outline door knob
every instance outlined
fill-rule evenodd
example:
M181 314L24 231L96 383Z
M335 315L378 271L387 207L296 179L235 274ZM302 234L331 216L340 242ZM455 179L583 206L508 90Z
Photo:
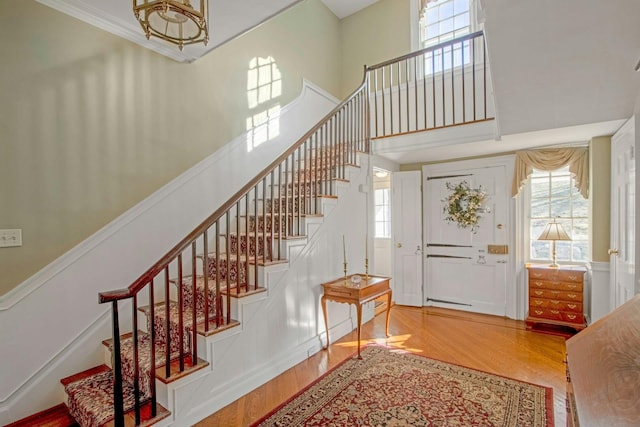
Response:
M403 247L402 246L402 244L400 243L396 243L396 247L399 248Z
M497 224L496 228L498 229L502 229L503 227L503 225L501 224Z
M609 255L616 255L616 257L619 253L620 252L616 249L609 249L608 252Z

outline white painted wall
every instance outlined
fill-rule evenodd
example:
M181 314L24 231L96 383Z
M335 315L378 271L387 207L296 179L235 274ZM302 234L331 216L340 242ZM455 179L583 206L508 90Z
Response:
M0 359L4 362L0 374L0 424L5 424L61 402L64 394L58 380L79 371L102 363L101 340L110 337L110 306L98 304L98 292L126 287L175 244L290 145L307 131L336 104L336 100L306 81L301 96L283 109L279 137L247 153L245 137L238 138L189 170L5 295L0 298ZM285 309L297 311L298 315L293 317L299 325L286 324L287 334L265 332L264 340L272 336L280 352L317 338L315 299L320 281L331 278L338 269L331 269L335 262L330 256L322 257L327 251L335 254L337 237L330 234L325 236L307 256L320 256L314 268L295 270L287 278L293 282L287 288ZM352 233L359 228L347 222L335 226L336 233ZM339 309L331 308L332 324L344 314ZM245 349L244 353L261 353L261 348ZM358 252L352 247L349 255L355 260ZM307 293L312 286L315 293L311 296ZM365 212L364 206L356 211Z
M210 352L212 373L201 380L187 385L189 392L181 391L179 402L174 399L174 410L180 417L174 426L189 426L320 350L326 340L322 310L320 305L321 283L343 276L342 236L345 236L348 273L364 273L366 221L361 221L366 212L366 193L359 190L368 180L367 171L368 159L361 155L361 168L350 174L350 184L339 195L337 204L324 212L324 219L321 230L312 236L280 278L268 284L268 296L263 300L243 305L241 317L241 332L212 344ZM328 302L327 306L331 343L356 327L355 306ZM363 323L373 317L373 302L366 305L363 311Z
M586 312L589 317L589 324L591 324L610 312L610 264L607 262L592 262L587 265L588 271L587 277L589 282L585 293L586 305Z

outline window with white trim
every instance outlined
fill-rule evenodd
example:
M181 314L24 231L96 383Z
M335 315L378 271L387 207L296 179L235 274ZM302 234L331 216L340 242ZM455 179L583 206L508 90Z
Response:
M478 28L473 8L473 0L435 0L427 3L420 13L419 26L419 40L420 48L425 48L472 33ZM432 55L425 56L425 74L431 74L470 63L470 44L468 40L463 43L455 45L452 52L450 47L434 51Z
M379 188L375 190L375 238L390 238L390 229L391 225L390 210L390 188Z
M559 222L572 239L568 241L556 241L557 261L566 263L575 262L589 262L591 258L591 246L590 237L591 215L589 201L583 197L575 186L575 181L567 166L552 172L535 170L529 179L530 209L529 221L530 237L529 251L531 260L540 262L552 260L552 242L537 240L547 223L555 219Z

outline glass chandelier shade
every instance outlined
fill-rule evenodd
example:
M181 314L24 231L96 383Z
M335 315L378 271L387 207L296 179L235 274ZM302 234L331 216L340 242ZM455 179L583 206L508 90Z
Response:
M153 36L177 45L181 51L185 45L203 42L206 46L209 39L207 21L208 0L196 0L199 4L199 8L195 8L188 0L133 0L133 12L143 29L148 40Z

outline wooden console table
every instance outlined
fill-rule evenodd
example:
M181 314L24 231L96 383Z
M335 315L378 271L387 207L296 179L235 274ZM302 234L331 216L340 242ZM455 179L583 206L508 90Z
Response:
M325 348L329 347L329 331L326 304L326 300L342 303L355 304L357 311L357 322L358 358L361 359L360 352L361 329L362 313L362 305L384 295L387 295L386 330L386 336L389 337L389 323L392 292L390 288L390 278L386 277L369 275L367 281L364 274L359 274L362 280L357 288L352 284L351 279L354 275L332 281L327 283L323 283L323 294L321 300L327 338L327 344Z

